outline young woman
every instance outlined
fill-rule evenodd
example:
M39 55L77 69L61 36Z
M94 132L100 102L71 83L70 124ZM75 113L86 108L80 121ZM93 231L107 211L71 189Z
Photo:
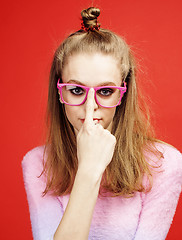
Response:
M33 235L35 240L60 240L65 239L84 240L89 239L102 240L161 240L165 239L173 218L182 186L182 158L180 152L174 148L157 140L152 136L146 115L146 110L142 110L141 104L138 100L137 86L135 77L136 69L131 51L123 39L112 32L101 28L97 21L100 11L96 8L89 8L82 11L82 29L72 34L60 45L55 54L51 69L48 102L48 117L49 129L48 140L45 146L35 148L26 155L22 163L26 190L29 204Z

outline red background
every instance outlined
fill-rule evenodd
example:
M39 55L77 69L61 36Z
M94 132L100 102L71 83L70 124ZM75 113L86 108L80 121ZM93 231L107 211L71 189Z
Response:
M182 96L181 92L182 88L181 78L182 74L181 58L182 54L182 2L177 0L128 0L123 1L119 0L89 1L84 0L48 1L44 0L36 1L7 0L1 1L0 12L0 63L1 69L0 73L1 121L1 165L0 169L1 195L1 224L0 239L9 239L28 240L32 239L28 208L22 177L21 162L24 154L32 148L43 143L44 135L44 117L46 104L48 77L50 66L54 51L60 41L70 33L80 28L80 11L84 8L90 6L92 2L101 9L100 21L103 28L108 28L124 36L132 47L140 64L140 77L144 84L144 89L151 100L152 118L159 138L173 145L181 150ZM182 232L181 223L182 209L180 200L172 226L166 240L176 240L181 238Z

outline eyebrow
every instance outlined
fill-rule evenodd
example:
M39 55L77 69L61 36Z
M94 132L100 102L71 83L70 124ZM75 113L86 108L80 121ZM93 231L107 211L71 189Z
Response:
M115 86L117 85L113 82L104 82L102 83L97 85L96 87L101 86ZM85 86L87 86L81 82L77 80L71 80L73 79L70 80L66 83L71 83L80 85Z

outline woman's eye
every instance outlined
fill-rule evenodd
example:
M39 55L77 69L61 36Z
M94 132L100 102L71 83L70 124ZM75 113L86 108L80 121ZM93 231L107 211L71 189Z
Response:
M71 89L70 88L70 92L75 95L82 95L84 93L84 89L83 89L80 87L76 87Z
M101 96L108 96L112 95L114 91L112 90L114 89L108 88L103 88L97 91Z

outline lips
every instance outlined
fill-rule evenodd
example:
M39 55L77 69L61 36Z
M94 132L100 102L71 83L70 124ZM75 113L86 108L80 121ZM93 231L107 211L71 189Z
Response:
M93 121L98 121L98 122L102 119L100 118L93 118ZM83 124L85 120L86 119L80 119Z

